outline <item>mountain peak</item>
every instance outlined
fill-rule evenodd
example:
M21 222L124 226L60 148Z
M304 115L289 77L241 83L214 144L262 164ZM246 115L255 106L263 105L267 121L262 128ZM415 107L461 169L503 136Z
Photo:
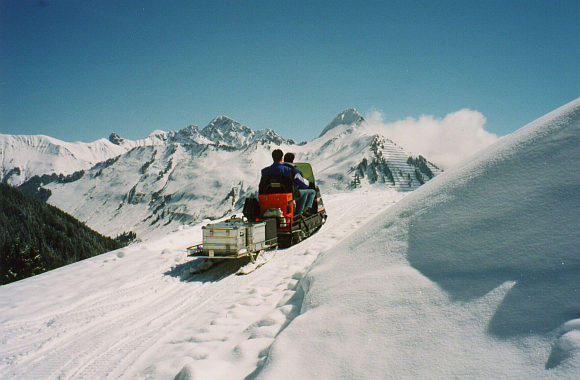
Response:
M234 147L245 147L255 142L270 143L280 144L285 143L294 144L293 140L282 138L270 129L267 129L255 131L248 127L226 116L218 116L211 121L207 126L202 129L201 134L206 138L218 145Z
M201 133L203 136L219 145L237 146L241 143L244 144L254 133L252 129L226 116L218 116L211 121L207 126L202 129Z
M218 116L213 119L207 126L203 128L202 132L213 130L219 130L223 132L233 130L246 130L251 131L250 127L244 126L238 122L226 116Z
M354 108L348 108L336 116L333 121L326 126L322 132L319 137L322 136L330 130L340 125L359 125L365 120L358 110Z
M110 142L116 145L121 145L124 140L125 142L125 139L119 136L117 133L114 132L110 134L109 139Z

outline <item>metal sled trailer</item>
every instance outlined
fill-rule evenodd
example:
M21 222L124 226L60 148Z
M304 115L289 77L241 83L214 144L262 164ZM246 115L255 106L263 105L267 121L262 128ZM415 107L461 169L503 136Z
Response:
M265 248L266 249L277 247L278 243L277 237L266 236L266 222L249 222L240 218L233 217L230 219L221 223L209 224L202 227L203 237L203 243L192 246L187 248L188 256L210 259L237 259L245 257L249 257L253 263Z
M252 247L236 250L230 250L220 251L204 248L203 244L198 244L187 248L188 256L209 259L237 259L245 257L249 257L252 262L256 260L259 255L266 249L278 247L277 238L274 238Z

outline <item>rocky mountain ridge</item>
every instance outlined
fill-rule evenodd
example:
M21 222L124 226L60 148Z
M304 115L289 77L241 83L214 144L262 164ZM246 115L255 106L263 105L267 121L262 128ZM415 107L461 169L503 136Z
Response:
M242 149L256 143L295 144L294 140L283 138L270 129L254 130L226 116L218 116L202 129L195 125L191 125L176 131L155 131L143 139L133 140L126 139L113 132L108 139L101 139L90 143L76 142L72 143L41 135L0 135L0 182L18 186L36 176L51 175L70 175L76 172L89 169L95 164L106 161L127 152L135 147L171 144L200 145L208 146L212 145L224 147L231 149Z

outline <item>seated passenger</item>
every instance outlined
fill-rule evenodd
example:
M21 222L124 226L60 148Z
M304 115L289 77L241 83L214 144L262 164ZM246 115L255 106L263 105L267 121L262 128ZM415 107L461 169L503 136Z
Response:
M267 175L280 175L284 176L291 177L293 173L291 168L287 166L282 163L283 153L281 149L277 149L272 152L273 163L272 165L262 169L261 172L262 176Z
M284 156L284 165L292 169L292 176L294 183L298 190L300 197L296 200L297 204L297 214L305 214L305 216L311 215L313 213L311 209L317 192L309 186L311 186L310 181L305 178L302 172L295 167L293 163L295 156L293 153L286 153Z

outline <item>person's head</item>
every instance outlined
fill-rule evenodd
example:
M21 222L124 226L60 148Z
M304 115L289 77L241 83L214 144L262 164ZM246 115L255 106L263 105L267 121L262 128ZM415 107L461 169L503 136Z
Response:
M276 162L282 162L283 157L283 153L282 150L278 149L275 149L272 153L272 157L275 163Z
M295 157L294 153L291 153L289 152L284 155L284 162L289 163L293 163Z

